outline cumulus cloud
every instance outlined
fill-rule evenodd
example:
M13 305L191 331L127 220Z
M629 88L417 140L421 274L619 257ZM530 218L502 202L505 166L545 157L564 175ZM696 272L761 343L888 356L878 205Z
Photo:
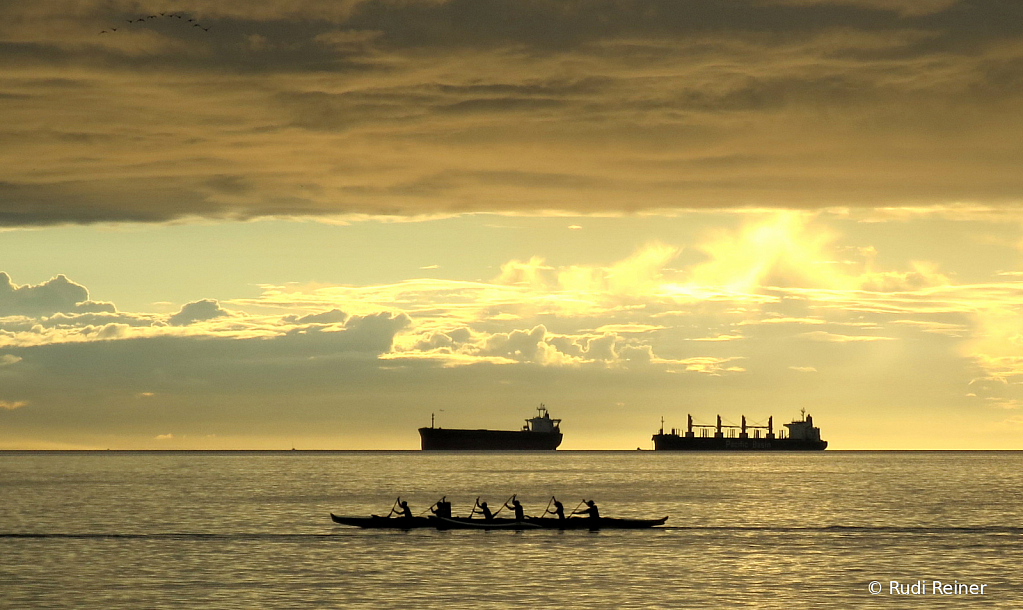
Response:
M342 338L344 347L351 350L381 354L391 351L395 335L410 324L410 319L405 313L380 312L365 316L353 316L345 322Z
M310 314L303 316L298 316L292 315L286 316L281 320L287 323L300 325L309 324L335 324L344 323L348 316L346 313L338 309L331 310L315 314Z
M16 286L6 272L0 272L0 316L22 315L33 316L47 315L59 312L115 312L112 304L89 301L89 292L85 287L70 280L64 275L59 275L41 284Z
M100 339L116 339L127 335L129 331L130 327L124 324L111 323L100 328L96 333L96 337Z
M191 302L183 306L180 311L168 318L168 323L173 326L185 326L197 322L204 321L232 315L229 312L221 308L218 301L211 299L204 299L199 301Z
M461 366L484 363L495 364L530 364L548 367L586 367L627 369L654 365L662 370L706 373L741 372L742 368L721 366L739 357L698 356L680 359L663 358L657 355L647 340L629 336L632 330L626 327L626 334L610 331L601 332L553 333L542 324L531 328L515 329L505 332L474 331L463 327L444 332L432 332L408 337L397 345L391 358L431 358L449 366Z

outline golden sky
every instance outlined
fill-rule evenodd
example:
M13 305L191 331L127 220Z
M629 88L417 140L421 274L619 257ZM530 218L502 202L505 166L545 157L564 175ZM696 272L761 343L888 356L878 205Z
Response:
M445 427L515 428L542 401L564 422L565 449L647 447L663 415L669 428L694 418L785 422L807 408L833 448L1023 448L1023 4L993 1L825 0L498 2L348 0L344 2L58 2L0 4L0 306L0 448L414 448L432 412Z

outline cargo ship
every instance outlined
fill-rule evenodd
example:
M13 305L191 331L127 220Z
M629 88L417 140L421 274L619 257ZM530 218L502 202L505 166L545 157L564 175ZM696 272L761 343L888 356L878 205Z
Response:
M478 451L531 450L554 450L562 443L563 436L559 428L561 420L551 418L545 406L541 405L536 416L528 419L521 430L449 429L435 427L432 415L431 426L419 428L422 450L474 450Z
M784 425L788 431L782 430L776 435L773 428L773 416L768 418L767 426L747 425L746 417L742 416L741 426L723 425L719 414L715 425L694 424L692 416L688 415L688 426L685 432L675 429L665 432L662 424L660 431L652 437L655 450L694 451L705 450L712 451L759 450L817 451L826 449L828 442L821 439L819 427L814 427L812 417L802 410L800 419Z

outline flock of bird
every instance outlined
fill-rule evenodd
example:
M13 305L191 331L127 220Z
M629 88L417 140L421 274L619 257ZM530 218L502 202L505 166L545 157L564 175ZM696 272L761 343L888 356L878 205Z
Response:
M186 18L184 15L172 13L161 13L139 18L126 20L128 24L133 24L143 22L153 19L184 19L194 27L197 27L204 31L208 32L210 28L208 27L204 27L193 18ZM118 31L119 28L110 28L107 30L100 31L99 34L106 34ZM123 29L124 25L120 27Z

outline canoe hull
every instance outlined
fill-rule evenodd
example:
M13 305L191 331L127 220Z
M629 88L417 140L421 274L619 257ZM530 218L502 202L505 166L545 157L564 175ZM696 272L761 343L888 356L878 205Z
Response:
M560 530L573 529L595 530L600 529L643 529L663 525L669 517L657 519L581 518L558 519L554 518L528 518L523 521L505 518L496 518L492 520L461 518L414 517L410 518L392 518L376 516L364 517L347 517L331 514L332 521L339 524L363 528L411 529L426 528L449 529L515 530L538 529L556 529Z
M569 518L565 519L549 518L528 518L523 521L504 518L496 518L492 520L460 518L456 517L439 519L438 524L439 529L556 529L560 530L575 529L593 530L600 529L641 529L659 526L664 524L669 517L657 519L583 518Z
M438 529L472 529L495 530L511 530L542 529L541 525L533 523L530 521L516 521L513 519L494 519L489 521L482 519L452 518L439 518L437 525Z
M530 519L529 523L536 523L546 529L644 529L663 525L669 517L665 517L657 519L633 519L607 518L603 517L594 519L590 517L561 519L552 518Z

